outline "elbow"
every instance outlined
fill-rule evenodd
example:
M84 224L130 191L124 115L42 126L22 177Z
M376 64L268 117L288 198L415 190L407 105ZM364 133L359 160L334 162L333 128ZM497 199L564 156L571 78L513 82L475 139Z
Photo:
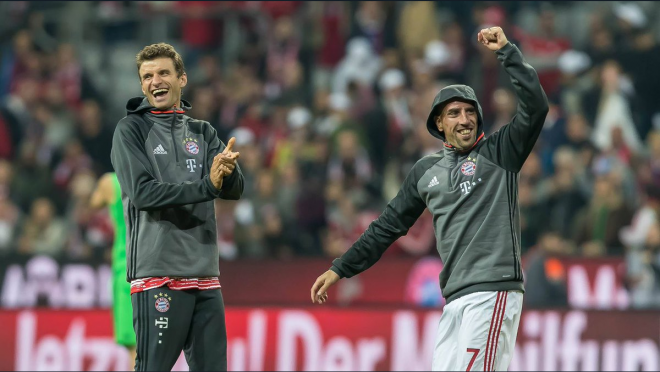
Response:
M529 116L535 117L537 121L544 122L549 112L549 103L547 97L542 92L541 96L537 103L533 106L535 111Z
M220 198L226 200L239 200L242 195L243 191L243 187L241 184L241 186L231 190L221 192Z
M549 111L549 101L546 94L543 89L539 83L540 91L540 95L539 93L540 98L539 103L539 112L543 114L544 119L545 117Z
M230 187L226 190L222 190L220 196L221 199L230 200L237 200L241 197L244 190L244 179L241 173L238 178L231 180L233 181Z
M153 210L153 207L146 198L137 195L136 194L134 198L130 198L131 202L136 209L140 211L149 211Z
M549 111L549 103L547 97L546 98L544 94L544 99L543 99L540 107L540 111L545 119Z
M133 206L140 211L152 211L156 209L152 198L148 197L152 194L147 190L140 188L129 194L129 198Z

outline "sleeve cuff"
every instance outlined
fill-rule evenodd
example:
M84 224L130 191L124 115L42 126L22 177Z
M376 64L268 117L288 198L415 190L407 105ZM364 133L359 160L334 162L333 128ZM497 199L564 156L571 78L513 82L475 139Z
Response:
M331 270L337 274L340 278L345 278L345 274L344 276L341 271L337 267L333 265L329 270Z
M511 53L515 48L514 44L512 44L509 40L503 47L495 51L496 54L501 55L505 55Z
M206 184L208 192L213 196L216 198L217 198L220 196L221 190L216 189L211 180L210 181L210 176L206 176L205 179L204 183Z

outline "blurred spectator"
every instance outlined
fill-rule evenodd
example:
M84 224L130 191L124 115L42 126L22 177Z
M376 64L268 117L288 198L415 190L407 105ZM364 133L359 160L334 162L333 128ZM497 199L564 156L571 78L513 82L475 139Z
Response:
M631 295L631 305L636 308L660 307L660 189L650 186L646 188L644 203L636 212L631 225L623 228L620 233L621 240L626 246L626 283Z
M537 241L545 223L545 219L546 213L540 204L535 201L534 194L533 181L520 179L518 195L520 208L521 238L521 253L524 255Z
M579 114L572 114L567 118L565 131L566 137L566 145L578 153L579 163L585 170L590 165L597 151L597 150L590 140L591 136L591 129L588 125L583 115Z
M110 45L120 42L130 40L137 30L138 23L127 16L127 10L131 3L115 1L99 1L96 10L99 16L103 21L102 34L103 32L103 41ZM154 11L155 9L150 10Z
M584 107L587 114L592 116L594 124L593 137L594 144L602 151L612 149L616 146L620 146L625 152L639 153L642 149L641 139L634 124L630 101L632 92L632 87L630 81L622 76L620 65L614 61L609 60L602 66L600 78L600 87L590 93L592 99L585 101L585 105L591 102L591 106ZM614 129L619 127L619 133Z
M90 170L81 170L74 175L69 185L68 192L70 198L66 210L67 229L69 233L66 250L69 258L82 258L96 262L111 262L111 251L104 249L112 244L113 238L113 227L107 214L90 208L89 203L96 181L96 175Z
M660 80L660 72L655 68L660 62L660 46L657 41L657 33L653 35L654 31L648 19L654 17L649 12L644 10L640 5L633 2L613 4L613 10L617 20L617 47L614 56L631 78L637 95L636 100L635 124L640 136L644 138L651 129L653 118L660 110L657 104L656 91L657 85Z
M619 232L619 236L622 243L627 247L634 249L645 245L647 237L654 224L660 222L660 189L652 186L647 186L644 193L643 204L637 210L632 218L631 225L623 227Z
M338 257L347 251L366 229L373 220L377 218L379 214L374 211L361 211L361 204L359 195L354 193L347 193L349 194L337 199L337 208L333 208L328 217L328 230L324 245L324 250L327 256L332 257Z
M278 103L283 105L290 106L300 104L309 105L310 100L307 94L306 88L303 79L304 72L301 64L295 60L285 65L283 72L282 70L281 88L281 92L278 97Z
M449 58L444 64L443 74L439 77L446 79L450 79L457 83L465 81L465 75L464 66L467 60L468 55L468 42L465 37L462 28L458 22L454 21L448 23L443 27L441 40L445 45L449 52Z
M365 148L360 142L357 132L346 128L338 133L335 140L335 149L331 153L328 165L328 180L331 182L337 182L347 189L361 189L369 182L372 177L372 165Z
M350 82L353 81L364 86L371 87L381 69L382 62L378 55L375 54L372 46L367 39L360 37L351 39L347 44L345 57L341 60L334 73L332 84L332 91L335 93L346 93Z
M581 98L594 84L588 69L592 66L592 61L588 54L582 51L573 50L569 50L562 53L559 57L557 62L560 74L559 78L559 89L556 100L567 114L576 114L582 112L582 105Z
M440 26L437 19L435 3L427 1L411 1L403 3L398 22L397 35L400 46L406 59L415 58L421 55L428 42L440 39Z
M286 119L286 137L276 143L276 147L273 152L273 158L272 167L282 175L288 169L298 166L299 162L312 156L314 151L310 142L312 117L310 112L305 108L301 106L296 106L289 110Z
M54 204L48 198L37 198L32 204L29 214L21 227L18 239L18 251L23 254L45 254L55 257L59 257L64 251L68 233L66 223L56 216Z
M552 6L547 3L541 3L538 21L538 29L535 35L525 35L521 40L521 49L525 55L525 59L537 70L540 82L549 98L554 98L558 92L560 71L558 69L558 59L563 52L569 50L571 46L570 40L566 38L559 36L556 29L555 11Z
M0 96L6 96L11 92L15 91L17 84L29 71L28 65L30 60L34 58L34 46L29 30L22 29L17 31L13 37L11 45L5 45L2 55L2 63L0 66Z
M296 29L293 18L287 16L283 16L275 20L266 48L265 60L266 82L266 94L272 98L279 96L286 86L290 86L292 78L291 76L293 67L300 69L299 59L301 46L301 42ZM302 77L302 71L297 73Z
M84 152L89 155L93 163L93 168L97 175L112 171L112 165L110 161L110 154L112 143L113 130L104 122L102 112L98 102L94 100L84 100L79 111L76 131L78 141L82 144ZM205 120L201 117L200 120Z
M215 199L215 216L217 224L217 238L220 260L233 260L239 258L239 252L236 239L235 238L236 222L234 217L237 203L220 199Z
M660 187L660 128L651 132L647 137L648 149L648 157L644 162L648 167L648 174L644 174L640 169L640 182L644 185L648 185L658 187Z
M66 102L69 107L74 110L78 108L83 95L82 89L83 79L83 72L82 67L76 56L76 52L74 46L70 44L60 44L57 50L55 69L53 73L53 79L61 88Z
M12 142L18 144L26 137L34 138L31 112L38 103L39 81L31 78L18 81L16 90L2 99L2 110L3 116L7 121L12 131Z
M13 158L15 149L15 145L12 139L12 129L7 120L5 120L0 110L0 159L8 159Z
M576 217L576 230L575 241L581 248L582 255L586 257L609 255L623 255L623 245L619 238L618 232L631 221L634 210L625 202L619 187L615 183L612 172L596 175L593 195L589 203Z
M388 69L380 76L379 83L381 94L381 99L373 109L363 115L360 120L365 128L368 144L367 148L374 166L375 174L381 174L384 170L389 156L397 157L401 149L401 144L412 130L412 119L410 109L410 96L406 88L406 82L404 73L396 69Z
M505 125L509 123L516 114L517 106L517 100L513 92L505 88L499 88L494 91L492 97L493 117L485 121L491 123L487 129L487 134L491 134L495 132ZM551 117L549 112L548 116Z
M12 202L10 199L4 197L0 197L0 255L6 255L14 252L17 236L18 228L20 225L22 215L17 207Z
M561 259L572 253L570 243L561 237L563 236L556 232L546 232L540 238L537 247L526 256L525 274L525 285L528 290L524 299L525 305L531 308L564 308L568 306L568 300L566 275L566 268Z
M315 89L324 88L329 87L332 76L332 72L344 55L344 46L349 30L349 15L347 9L351 3L340 1L324 1L322 2L311 2L307 3L314 13L313 18L314 22L313 26L316 31L315 36L316 62L313 81Z
M252 199L256 194L256 176L263 168L263 160L262 149L256 141L255 134L248 128L240 127L237 128L229 134L229 138L234 137L236 138L236 146L241 149L240 164L245 179L245 183L243 195L245 199Z
M11 186L13 175L13 168L12 163L6 160L0 159L0 199L9 199L11 194Z
M56 186L63 190L64 190L68 187L69 183L75 174L80 171L90 169L92 168L92 162L90 157L86 154L82 145L77 139L72 139L66 144L63 157L55 167L53 174L53 179Z
M257 176L256 181L256 193L252 199L241 204L241 213L246 215L242 219L243 225L248 225L244 227L250 232L250 236L244 236L243 246L239 246L241 253L244 257L257 258L264 258L269 257L284 258L289 257L293 254L291 246L286 243L289 239L284 228L284 223L281 211L283 209L279 202L278 194L282 189L276 186L279 182L275 172L267 170L261 170Z
M536 146L540 148L544 171L549 174L552 174L552 155L557 148L567 143L566 132L566 122L563 114L559 106L555 103L551 101L549 103L549 110L538 142ZM511 109L515 112L516 108Z
M50 108L43 104L39 104L34 111L34 119L39 128L39 131L43 133L40 143L40 153L49 155L43 155L49 163L53 153L60 153L73 134L75 129L73 120L67 117L57 117Z
M378 1L361 1L357 3L357 8L353 14L353 18L351 30L351 38L358 37L363 37L367 39L375 52L381 54L388 49L397 47L396 42L396 28L394 24L393 13L393 9L384 2Z
M22 214L19 209L10 198L10 188L13 175L12 164L5 160L0 159L0 254L9 253L15 249L15 241L17 232L17 228Z
M37 163L37 150L35 144L30 142L24 142L21 146L19 157L15 168L11 186L11 198L23 212L28 213L34 200L38 198L45 198L53 196L53 183L50 170L47 165Z
M190 66L195 66L201 55L212 50L218 44L218 35L220 35L220 23L216 17L213 17L218 9L219 2L213 1L178 1L176 4L176 9L182 16L180 21L181 29L181 38L184 42L187 48L184 58L185 63Z
M600 12L596 12L591 14L589 21L589 41L586 46L585 50L595 65L600 65L615 52L615 40L613 31L608 26L605 20L605 15Z
M574 220L576 215L585 205L587 201L585 196L580 186L587 181L581 176L585 170L575 161L577 154L569 148L563 147L555 152L553 158L554 174L550 177L542 180L539 184L536 190L538 200L542 205L542 209L544 212L544 228L558 233L565 237L571 236L574 228Z

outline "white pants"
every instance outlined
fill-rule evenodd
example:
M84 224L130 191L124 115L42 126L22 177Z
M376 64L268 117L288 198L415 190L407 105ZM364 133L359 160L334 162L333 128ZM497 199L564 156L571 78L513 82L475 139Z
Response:
M445 306L439 323L439 329L433 356L432 371L507 371L514 349L522 308L523 293L515 291L501 291L499 292L479 292L463 296Z

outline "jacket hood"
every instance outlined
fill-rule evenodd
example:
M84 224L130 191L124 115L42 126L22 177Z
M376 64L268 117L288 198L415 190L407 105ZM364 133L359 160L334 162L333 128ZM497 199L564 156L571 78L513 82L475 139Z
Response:
M427 120L427 128L431 135L444 141L446 141L444 134L438 130L434 118L441 113L444 106L453 101L461 101L473 104L477 109L478 118L477 137L477 142L483 133L483 114L482 109L476 97L474 90L470 87L466 85L450 85L440 90L440 91L436 96L433 103L432 108Z
M155 110L159 113L169 113L166 111L159 111L151 105L146 97L136 97L129 99L126 105L127 114L137 114ZM187 111L191 109L191 105L188 101L181 99L182 110ZM178 111L176 112L183 113Z

